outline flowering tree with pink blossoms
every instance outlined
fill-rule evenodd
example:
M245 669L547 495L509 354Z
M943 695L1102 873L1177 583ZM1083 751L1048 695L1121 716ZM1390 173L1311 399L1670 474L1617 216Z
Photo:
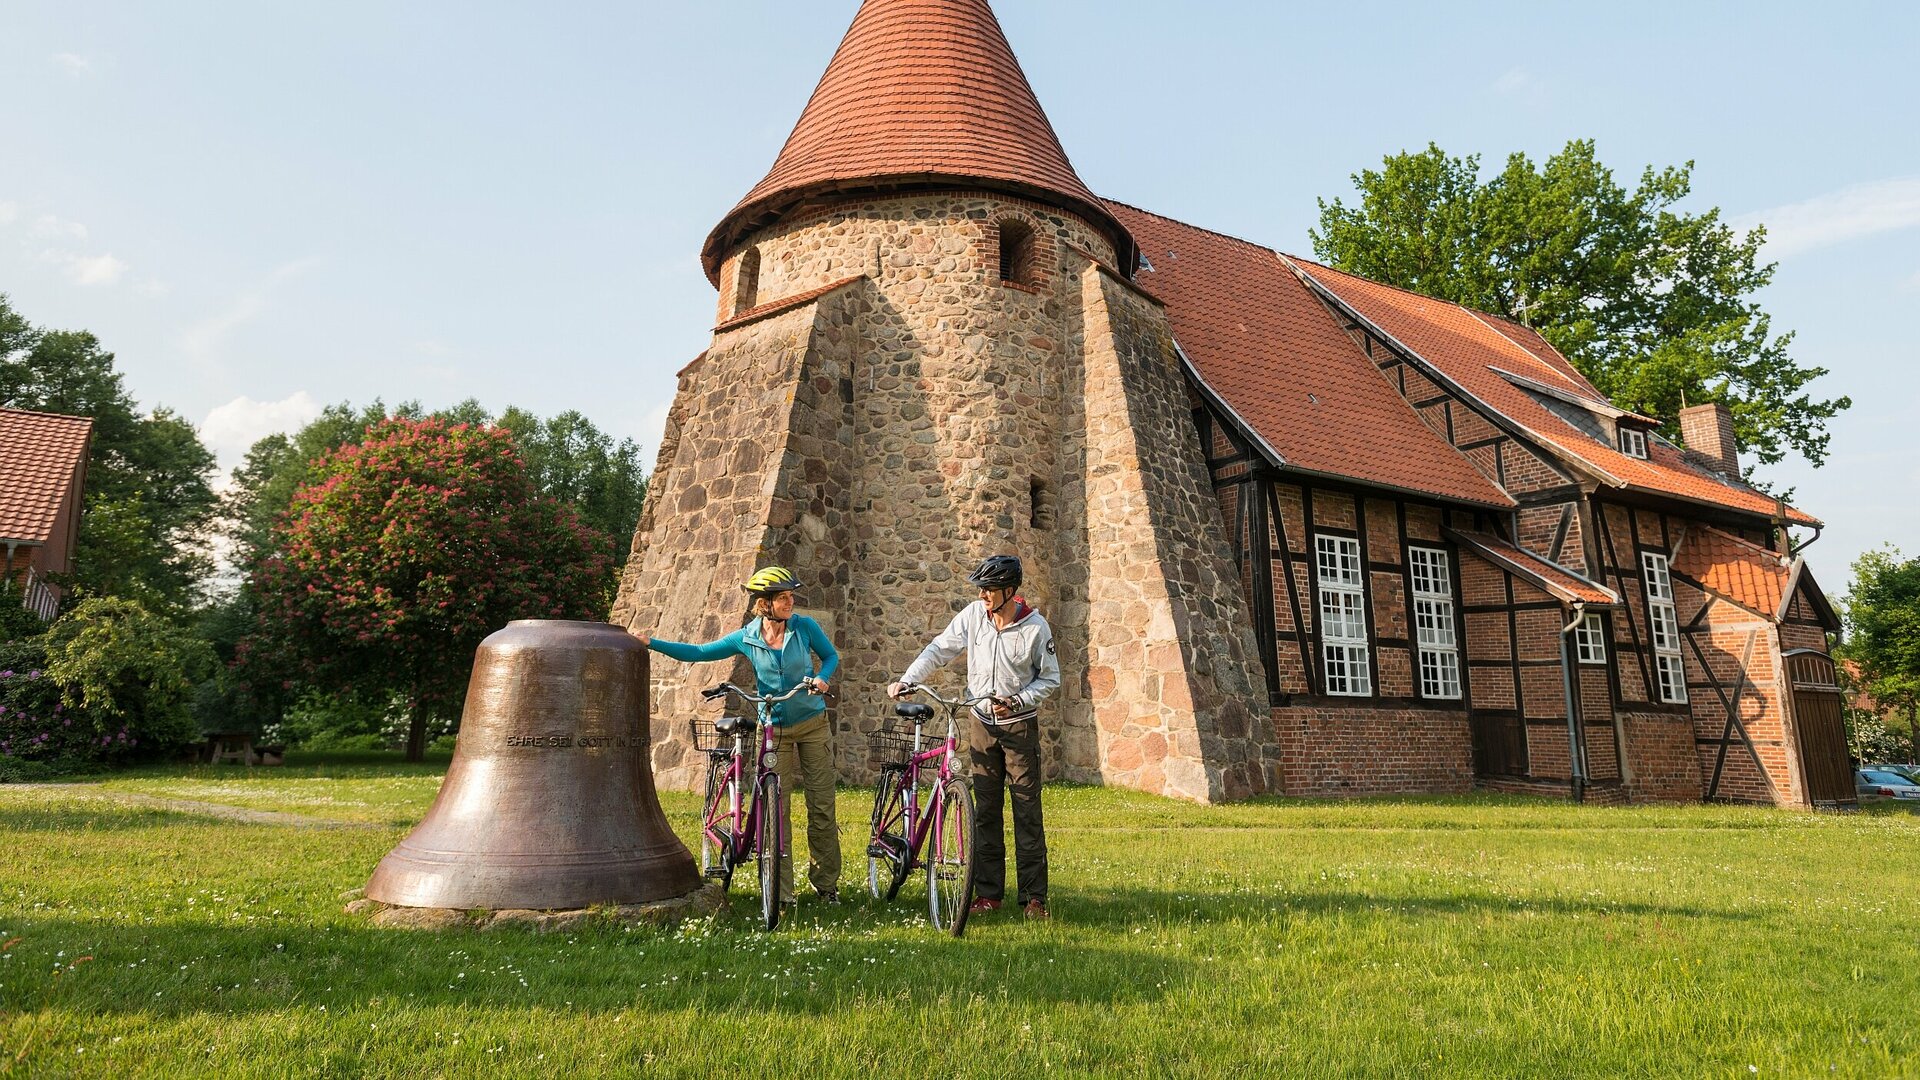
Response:
M450 715L461 701L475 648L486 635L515 619L593 619L603 617L609 540L582 523L571 508L537 494L508 430L424 420L390 419L369 427L361 443L340 448L317 463L314 481L299 491L275 530L272 548L255 573L261 625L242 645L238 662L257 685L264 674L290 689L295 684L389 694L409 703L408 761L422 759L429 718Z

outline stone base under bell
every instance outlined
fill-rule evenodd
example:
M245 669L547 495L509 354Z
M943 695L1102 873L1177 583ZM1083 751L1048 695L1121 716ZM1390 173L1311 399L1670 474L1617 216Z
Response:
M637 904L596 906L589 908L538 911L521 909L495 910L390 906L359 894L347 903L344 910L350 915L371 916L371 925L382 928L443 930L458 929L500 930L518 927L540 932L573 931L593 926L670 926L687 919L705 917L727 910L727 891L717 882L709 881L684 896Z

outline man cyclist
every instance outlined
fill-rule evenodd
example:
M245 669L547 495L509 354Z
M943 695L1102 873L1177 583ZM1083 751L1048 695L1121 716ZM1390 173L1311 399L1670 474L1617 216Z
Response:
M1021 561L1013 555L993 555L982 562L965 580L977 588L979 599L959 612L888 689L889 697L900 698L904 687L922 683L936 669L963 653L967 656L967 696L993 695L998 701L973 707L968 740L976 808L975 849L975 898L971 913L997 911L1003 904L1006 876L1003 822L1003 792L1011 795L1017 871L1017 900L1027 918L1047 919L1047 856L1041 801L1041 761L1036 706L1059 686L1060 676L1050 624L1016 594L1023 579Z
M758 693L768 696L783 694L801 684L808 684L814 696L796 697L773 707L773 724L780 732L776 767L781 779L781 816L789 821L793 788L802 786L806 800L810 882L824 902L839 903L838 881L841 869L841 856L834 804L837 775L833 756L830 723L823 698L838 664L837 652L816 620L794 613L797 578L782 566L768 566L756 572L742 587L750 597L752 619L739 630L711 643L689 644L636 635L645 647L680 661L699 662L745 655L754 667ZM782 857L779 875L780 902L794 901L794 874L789 844L789 852Z

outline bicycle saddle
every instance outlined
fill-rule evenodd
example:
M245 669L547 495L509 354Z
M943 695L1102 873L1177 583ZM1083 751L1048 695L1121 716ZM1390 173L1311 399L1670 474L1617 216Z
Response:
M896 715L902 718L913 720L924 720L930 718L934 715L934 710L929 705L918 703L896 704L895 709Z
M756 721L752 718L741 716L723 716L715 721L715 732L721 736L730 736L738 732L747 732L753 730L756 726Z

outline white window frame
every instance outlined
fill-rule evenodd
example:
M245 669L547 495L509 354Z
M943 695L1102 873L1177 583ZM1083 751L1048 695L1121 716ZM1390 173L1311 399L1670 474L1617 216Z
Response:
M1586 613L1575 630L1577 658L1580 664L1604 666L1607 662L1607 654L1604 621L1599 613Z
M1649 618L1650 637L1655 664L1656 692L1663 703L1687 704L1688 697L1679 626L1671 581L1668 556L1654 552L1642 552L1641 557Z
M1619 449L1624 455L1644 460L1649 458L1648 436L1645 432L1634 428L1620 427L1619 432Z
M1463 696L1460 669L1460 648L1451 573L1451 555L1446 549L1409 546L1408 556L1421 697L1430 699L1458 700Z
M1364 553L1357 538L1315 533L1316 608L1322 646L1323 683L1329 696L1371 697L1370 648L1367 631Z

